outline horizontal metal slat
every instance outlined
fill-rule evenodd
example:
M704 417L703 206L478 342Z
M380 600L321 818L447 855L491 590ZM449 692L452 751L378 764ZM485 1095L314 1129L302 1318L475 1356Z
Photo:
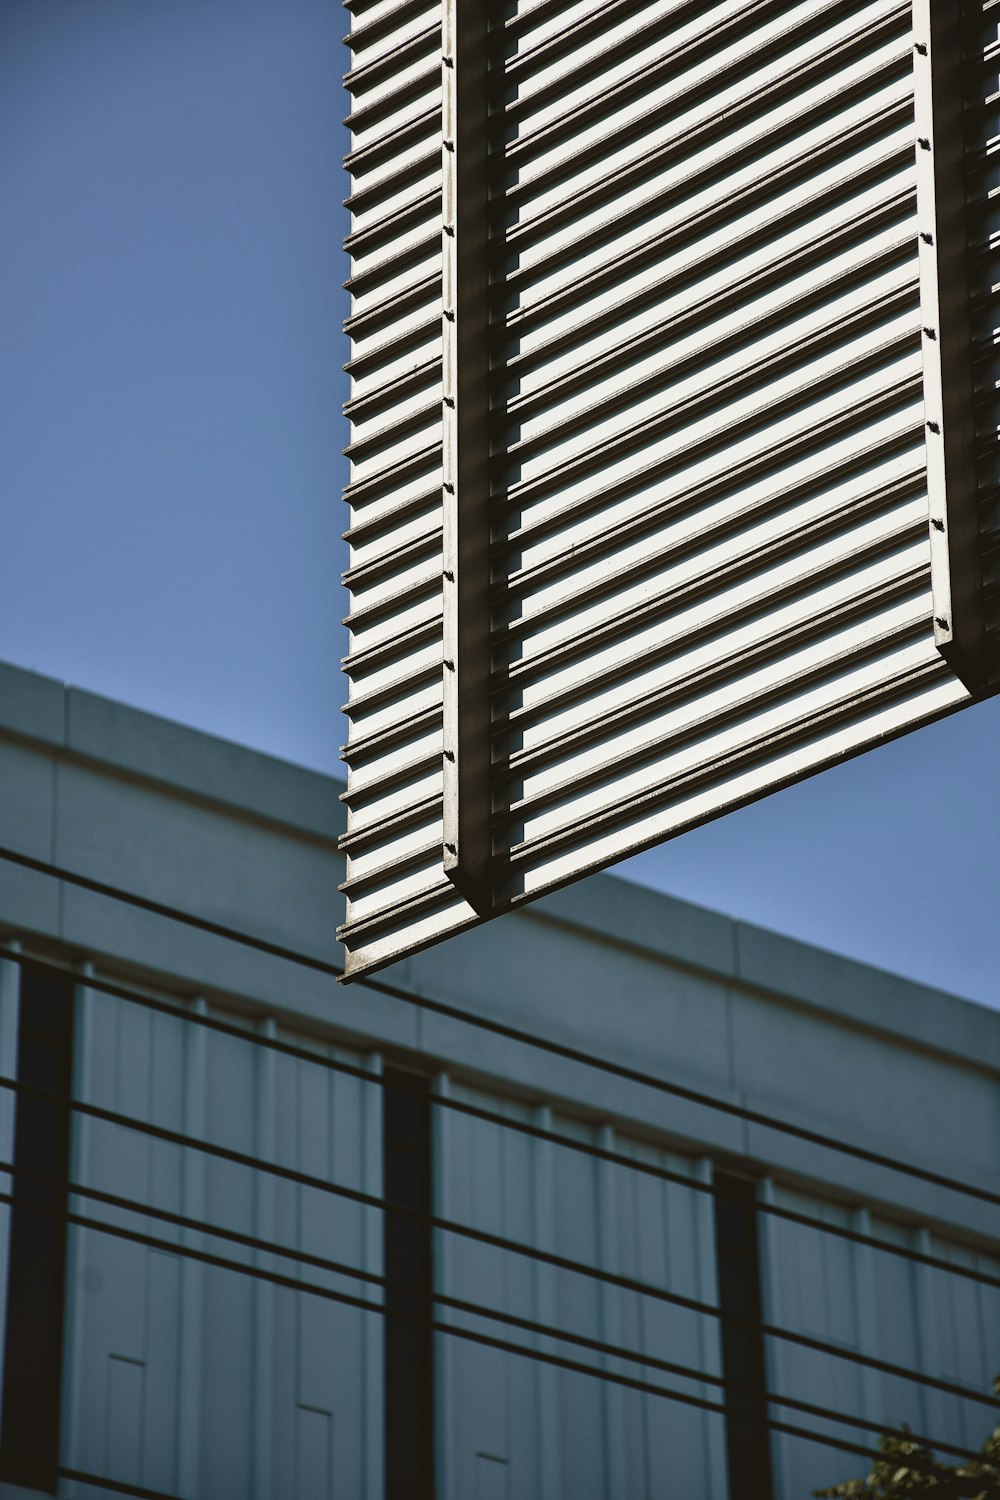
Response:
M760 479L809 452L826 446L858 429L860 422L873 421L921 395L922 389L920 377L915 375L894 385L869 402L860 414L853 405L781 444L764 450L754 462L742 465L739 482L747 484ZM609 487L603 487L592 495L584 497L514 531L506 541L509 546L522 544L528 539L562 527L571 519L578 519L606 503L613 493ZM662 503L671 506L691 508L727 492L733 485L733 474L727 468L718 474L713 474ZM613 490L626 492L647 482L653 471L645 465L618 483ZM922 423L917 427L906 427L886 451L893 451L908 433L915 438L922 435ZM863 441L857 453L861 458L872 450Z
M347 763L354 765L368 758L379 755L410 735L440 727L443 705L439 704L417 715L409 716L379 731L350 740L340 747L340 758Z
M439 22L433 22L414 36L408 38L362 65L346 72L344 76L344 86L349 92L354 93L374 86L379 82L387 79L419 59L432 47L439 48L441 28Z
M342 533L342 538L352 544L356 545L398 525L403 520L430 508L441 501L441 487L438 483L435 487L423 491L369 517L357 518L351 526Z
M408 412L393 422L362 438L349 443L342 451L344 455L355 461L376 451L387 443L397 440L408 433L426 426L440 413L441 402L437 399Z
M735 280L660 323L654 323L640 340L628 340L601 357L609 362L630 357L633 349L655 342L663 331L683 328L700 319L708 319L750 300L752 296L799 274L817 262L830 260L857 240L893 223L915 205L915 190L911 188L847 218L833 233L823 233L777 261L770 260L751 274L741 273ZM511 354L497 371L497 386L505 379L523 379L526 372L577 342L588 333L590 325L585 321L561 334L526 351ZM639 309L647 302L662 302L676 286L687 284L693 276L688 266L678 273L661 279L619 304L619 318ZM915 258L915 238L911 232L880 253L889 258L906 253ZM569 385L579 377L576 369L561 378ZM507 401L508 410L518 410L519 398ZM581 366L585 378L590 366ZM525 396L524 405L534 399ZM859 275L867 263L861 262Z
M723 197L698 214L660 231L632 249L602 263L596 268L573 278L568 284L508 313L505 320L506 331L519 334L578 305L599 290L658 260L672 247L692 242L697 236L723 224L732 211L732 200ZM809 219L824 206L832 206L856 193L867 184L873 185L912 160L912 148L895 147L872 162L864 173L852 177L835 193L824 190L762 221L755 231L742 239L738 247L728 245L725 250L714 249L700 261L702 272L725 259L734 259L738 250L742 253ZM513 273L518 280L527 279L520 273ZM899 195L890 189L890 196L895 200Z
M348 374L356 378L364 371L385 362L388 356L401 353L426 341L427 333L441 329L441 316L434 306L441 296L441 276L436 273L432 276L426 276L379 305L354 315L345 326L345 332L353 339L371 338L396 323L403 322L384 341L352 360ZM412 317L427 303L435 310L416 318Z
M384 161L391 160L415 141L419 141L424 134L431 132L440 121L441 109L433 105L393 128L380 137L359 148L348 152L343 159L345 168L350 175L370 169Z
M761 798L964 706L963 688L935 663L924 671L897 678L891 686L879 685L864 696L854 713L834 712L784 743L776 739L757 756L721 763L718 779L704 778L686 787L678 782L670 798L635 803L633 810L624 809L606 825L582 830L578 838L517 862L495 894L496 911L511 910L683 832ZM368 963L378 963L400 954L399 932L380 949L376 944ZM428 942L445 935L448 929L440 925Z
M702 233L722 215L732 216L735 209L777 196L779 189L806 182L809 176L847 156L851 148L873 142L879 135L907 122L912 115L912 100L907 97L877 107L848 128L804 150L765 177L752 180L736 190L729 190L685 220L686 234ZM505 247L517 254L540 237L578 217L585 208L594 209L613 199L621 190L626 178L641 177L647 168L644 160L631 174L613 172L596 183L570 195L506 231ZM681 201L705 182L704 169L696 168L669 186L616 214L612 222L583 232L548 252L544 261L546 271L579 257L585 248L597 248L611 232L620 233L623 227L643 221L653 207ZM508 293L539 274L534 262L508 271L498 283ZM754 139L736 153L736 163L751 159L770 137Z
M441 639L440 620L432 619L403 629L389 640L363 650L349 652L341 661L342 669L346 675L353 678L370 672L374 669L405 656L420 646ZM405 678L405 674L393 680L394 691ZM361 701L359 693L355 690L351 702Z
M394 251L392 255L354 274L341 284L355 298L387 278L396 275L416 263L432 256L440 247L440 230L428 235L412 238L405 244Z
M597 94L571 106L562 114L537 127L520 128L512 134L509 128L493 149L513 164L523 156L531 157L567 136L585 142L604 117L656 90L662 80L676 70L678 62L685 63L696 48L687 43L667 54L643 65L632 74L609 84ZM851 46L849 41L832 43L828 53L835 58L842 45ZM831 8L838 15L853 8L835 0ZM901 10L898 3L885 18L891 23ZM679 104L690 102L686 94L672 97ZM784 42L794 36L796 27L792 26L783 38ZM867 25L851 36L863 37L867 32ZM881 32L881 17L872 23ZM696 97L702 92L702 84L696 83ZM570 160L574 159L578 153L570 152ZM806 21L807 28L813 18ZM780 87L780 79L774 83Z
M605 34L609 24L619 17L627 18L637 10L635 0L602 0L592 10L573 20L568 21L556 31L524 51L498 61L497 68L503 71L505 82L517 81L523 72L550 65L553 59L564 55L593 33ZM658 26L660 33L675 27L684 15L697 12L696 0L679 0L668 12L657 15L653 24ZM493 33L495 39L505 37L502 31ZM652 29L648 26L641 30L648 35Z
M393 294L377 305L345 319L344 330L354 337L360 337L381 327L433 297L434 293L439 291L441 281L440 272L421 278L409 286Z
M523 505L617 456L629 453L652 435L666 432L690 415L714 404L715 392L709 391L688 398L623 432L618 437L582 450L535 477L512 484L497 494L498 501L508 506ZM795 404L800 405L829 391L850 377L874 366L912 346L916 352L920 346L919 326L903 332L833 367L802 386ZM663 468L674 467L681 458L687 463L694 454L716 447L723 441L732 441L736 433L746 431L774 417L775 411L773 401L768 400L736 419L724 434L717 431L696 439L672 456Z
M853 658L838 654L823 659L808 672L796 671L777 677L770 687L735 697L723 707L698 713L698 703L692 703L693 712L680 729L639 742L630 750L629 761L637 766L657 753L662 754L702 738L704 734L738 723L751 710L761 710L785 697L795 688L805 689L828 678L835 667L850 667ZM519 820L527 813L536 813L541 809L609 779L621 764L620 754L610 759L595 760L593 765L532 795L513 799L493 820L494 830ZM928 612L924 610L921 615L891 629L871 636L857 648L855 660L861 661L880 653L888 646L927 641ZM678 691L677 697L683 699L683 693Z
M441 787L441 750L429 762L416 769L404 780L387 777L384 785L371 788L371 795L359 784L357 775L352 775L353 790L340 799L346 809L349 830L364 818L366 825L374 826L376 820L384 820L411 806L413 797L433 789L436 793ZM345 879L348 883L360 876L366 879L373 862L379 863L378 841L370 850L352 852ZM424 841L419 830L415 837L402 827L389 834L396 858L402 851L398 842L402 837L411 848L418 847ZM425 827L428 819L426 814L417 821Z
M382 883L386 878L429 863L437 850L436 843L426 843L408 853L397 855L385 865L374 868L356 876L349 877L338 885L338 890L355 899L360 892ZM339 930L340 935L349 931L355 932L360 928L370 931L383 923L394 914L396 909L394 904L355 923L348 923ZM418 898L426 900L428 892Z
M411 693L422 694L419 712L431 706L426 691L427 685L440 680L443 667L443 643L439 618L433 616L419 625L402 629L377 645L356 651L343 659L347 664L344 669L350 680L350 703L361 706L354 736L376 732L375 727L367 723L362 728L362 717L377 710L379 714L378 732L387 727L394 717L404 717L402 708L398 716L382 714L382 710Z
M361 21L353 25L344 40L346 45L352 50L368 46L406 21L427 8L427 0L402 0L400 3L367 22Z
M436 58L426 69L402 82L392 89L382 91L363 104L356 103L342 123L353 133L358 132L362 127L387 115L400 106L421 93L431 91L440 81L440 68Z
M656 41L658 34L662 35L670 16L654 15L646 23L598 53L582 58L578 65L505 102L498 116L508 128L530 110L535 110L573 89L578 89L602 70L606 71L629 54ZM676 47L678 61L687 61L692 54L710 53L713 43L725 42L757 26L770 15L779 15L787 6L787 0L747 0L739 15L715 21L690 40ZM819 26L831 16L847 12L857 4L855 0L818 0L816 22ZM747 46L745 67L752 67L764 56L771 55L783 45L783 34L762 44ZM518 81L521 74L530 70L526 53L524 62L512 62L504 71L504 81ZM634 89L642 90L641 68L635 76Z
M430 553L440 549L442 530L438 523L426 532L394 548L377 558L356 567L349 567L342 575L342 583L350 589L367 585L394 572L400 567Z
M423 154L407 162L394 172L378 178L372 182L353 190L343 201L343 206L356 215L435 172L440 166L440 148L435 144ZM411 211L411 205L396 210L377 225L371 226L364 232L373 233L376 228L381 231L384 223ZM433 194L424 193L414 202L425 203L431 201ZM356 235L351 235L352 249L356 249L357 241Z
M789 550L786 538L782 538L748 558L743 558L732 564L724 580L711 573L693 578L686 586L663 593L608 618L599 626L507 665L504 676L495 681L509 682L511 686L587 654L602 644L624 635L644 621L654 619L711 590L714 582L727 582L761 569L767 561L779 560ZM906 523L897 531L887 532L879 548L883 550L925 533L926 521L919 526ZM843 567L857 560L857 554L848 550L837 564ZM814 583L815 578L796 581L795 587L801 588L804 582ZM497 632L497 643L501 644L504 638L502 632Z
M564 152L559 161L511 184L503 193L503 202L514 203L543 186L555 182L640 134L658 121L676 117L702 97L712 97L709 83L699 79L680 92L642 111L633 110L611 129L595 130L597 123L628 99L632 91L645 92L674 69L675 54L642 68L634 80L625 80L577 106L556 120L505 143L501 164L508 170L551 148L564 134L583 143ZM738 128L742 120L760 113L763 108L808 85L816 77L828 75L882 38L898 29L900 18L909 11L906 3L797 64L766 83L758 83L744 95L678 132L669 143L668 153L687 151ZM854 94L886 68L884 64L850 87Z
M342 368L353 378L359 378L380 365L384 365L414 347L426 341L440 331L440 319L435 315L398 332L381 344L368 349L362 354L357 354L346 362Z
M344 403L343 412L352 422L368 418L384 408L420 389L424 385L440 377L441 369L440 356L421 362L402 374Z
M362 718L374 709L383 708L394 700L435 680L440 682L443 664L439 662L417 672L404 674L390 682L368 692L353 692L347 703L341 705L341 710L349 719ZM423 704L419 712L425 711L431 705ZM376 730L366 730L365 734L375 734ZM381 725L380 730L389 726ZM439 631L441 626L438 620Z
M839 561L809 562L772 595L765 588L745 590L737 605L728 593L720 606L707 611L694 600L680 599L674 614L677 623L646 632L645 644L630 633L628 651L612 658L616 637L594 642L594 653L576 653L577 676L567 671L560 679L528 676L527 683L545 684L546 691L522 696L516 706L503 710L507 677L497 672L494 683L496 739L500 741L510 732L530 736L555 716L571 716L574 730L586 724L586 705L615 690L615 684L636 675L652 673L679 651L696 649L728 632L752 632L755 622L775 640L781 629L774 623L805 586L815 589L832 613L856 596L857 588L844 586L860 563L862 571L874 568L879 589L912 588L918 581L929 587L929 560L925 558L916 569L908 565L886 569L885 557L877 552L871 558L847 557L847 574ZM515 695L526 686L512 677ZM889 542L889 556L897 545L896 537ZM861 591L869 586L862 578ZM562 665L574 665L573 657ZM640 629L648 622L638 621Z
M411 201L398 207L384 217L353 232L344 241L345 247L352 256L375 250L387 240L439 210L440 202L440 190L435 188L417 196Z
M344 885L348 893L348 921L352 924L360 921L381 920L400 902L424 894L436 881L438 873L432 857L428 858L431 840L440 839L441 819L439 810L398 831L384 846L349 855Z
M510 573L506 586L497 587L497 602L506 597L516 597L524 590L585 569L608 558L626 542L635 542L648 534L653 526L659 526L692 508L687 497L678 497L677 501L660 501L625 521L606 527L588 541L577 541L544 562ZM760 520L795 503L795 498L813 493L817 487L814 479L807 484L785 488L737 506L722 520L693 527L684 540L673 539L669 547L682 555L725 531L738 530L752 520ZM870 491L867 498L873 505L898 493L910 492L913 486L923 481L923 465ZM650 562L660 554L658 549L647 554Z
M361 785L355 781L350 788L339 794L338 800L354 809L360 808L397 786L440 765L441 753L440 747L435 753L426 753L412 760L402 762L386 770L379 776Z
M416 801L409 806L386 817L373 820L351 828L339 838L339 846L341 851L353 857L358 850L371 847L390 835L423 820L440 809L441 796L428 796Z
M501 18L496 16L491 23L491 34L500 43L507 45L525 32L537 28L548 20L558 19L561 23L567 0L539 0L533 5L526 4L521 0L516 9Z
M902 694L911 688L947 675L942 663L931 661L925 665L912 668L890 682L875 688L861 701L853 694L820 713L802 715L763 742L754 742L724 760L711 757L704 763L684 775L622 801L556 832L511 847L507 853L513 865L536 859L542 851L548 852L578 840L583 832L609 826L658 802L728 773L731 777L735 768L766 756L772 757L779 748L787 747L815 734L825 726L849 716L858 717L869 702Z
M543 384L506 400L496 408L494 418L498 427L515 422L618 371L624 371L658 349L665 350L705 324L716 323L722 315L744 308L763 290L789 275L789 260L783 260L700 299L696 299L635 335L564 370ZM814 306L886 271L916 262L912 237L907 235L854 264L846 271L840 266L834 275L816 281L804 290L799 283L791 296L775 297L764 312L748 315L741 323L737 344L746 344L777 327L794 313L808 313ZM809 261L804 257L793 259L793 268ZM628 388L637 389L638 381Z
M769 213L768 227L785 219L790 228L802 219L788 186L798 171L795 160L741 182L742 168L722 186L708 204L696 197L685 213L692 185L701 196L712 175L697 168L660 191L616 212L612 230L603 225L571 229L571 240L558 239L542 254L521 263L497 279L495 302L503 302L510 331L538 322L538 314L558 315L561 288L552 288L553 273L567 265L570 288L578 281L589 294L597 293L608 277L640 269L650 248L658 259L687 240L693 250L702 246L701 262L710 270L720 254L710 235L734 219L760 210ZM887 177L912 162L912 141L894 141L885 153L870 162L829 150L829 142L820 142L819 151L827 158L818 165L843 171L843 180L823 184L810 195L810 208L822 215L824 199L846 198L846 213L855 218L850 202ZM837 140L856 153L877 144L877 138L868 138L867 121L855 121L852 129L837 133ZM669 209L679 214L637 242L633 239L650 217L662 220ZM739 167L739 153L727 153L720 163L727 172ZM786 194L786 204L768 210L775 195ZM898 196L898 184L886 183L886 196ZM909 100L897 105L900 118L910 110ZM509 306L515 293L520 297L520 306ZM606 258L594 265L594 257L602 251ZM626 238L616 246L611 236ZM749 224L741 223L741 239ZM875 136L886 135L879 126Z
M803 338L798 332L782 347L727 376L713 377L710 387L669 406L661 414L619 432L613 449L603 442L582 451L578 461L587 466L589 453L607 454L633 442L632 431L642 437L657 429L662 421L672 426L676 421L722 404L831 348L896 312L912 309L916 315L919 310L916 277L903 286L876 297L852 313L840 316ZM659 370L590 405L577 408L530 436L506 444L501 456L503 461L518 460L580 429L588 429L599 415L609 415L644 392L653 392L672 379L719 359L718 345L701 346L672 362L667 360Z
M349 920L338 929L338 939L349 949L360 942L372 943L376 937L397 925L407 916L413 917L420 913L431 912L437 907L458 908L466 913L461 923L448 922L448 931L454 931L477 920L476 914L461 902L451 881L443 876L425 890L397 903L376 916L356 921ZM364 964L365 969L371 968L374 962L386 962L385 957L377 956ZM407 941L406 952L416 951L415 945ZM432 857L430 847L426 851L428 860Z
M415 579L403 588L385 596L372 603L353 608L342 619L341 623L350 629L354 629L390 614L408 604L431 595L441 587L441 568Z
M340 659L340 668L351 681L351 705L363 711L400 694L409 685L417 685L442 674L442 654L441 619L432 618L400 631L388 640L360 651L351 651ZM396 674L373 685L366 684L365 679L393 664L397 665ZM433 657L426 661L417 660L421 647L430 648ZM407 658L411 658L403 668L398 665Z
M877 514L907 494L907 487L900 487L900 493L883 496L879 493L856 500L853 504L819 513L772 538L747 544L744 551L726 561L713 558L685 579L662 584L638 604L616 609L597 627L578 628L551 647L538 648L507 668L512 682L522 667L529 667L544 658L549 664L586 654L589 640L596 645L625 633L639 623L685 607L697 599L725 589L769 567L789 555L796 555ZM651 572L655 560L684 562L685 556L703 549L705 535L692 537L690 547L676 548L676 559L669 551L627 570L611 570L601 582L577 591L570 600L534 614L527 622L515 622L524 628L496 632L496 641L506 643L515 634L528 634L539 625L600 599L603 595ZM917 523L895 520L872 546L876 552L926 532L927 518L924 514ZM735 541L738 533L727 527L718 540ZM850 546L843 555L853 561L857 554ZM707 540L716 540L710 529Z
M579 540L573 553L559 553L551 561L535 565L536 576L543 577L563 571L563 557L575 558L581 567L609 546L635 539L664 524L716 501L732 487L732 479L728 472L657 499L616 522L601 521L594 537ZM848 460L839 454L833 466L825 465L792 482L769 490L765 498L744 502L749 509L780 508L840 480L845 480L880 458L888 460L908 449L922 436L922 427L906 423L896 432L862 444ZM523 549L524 544L587 514L591 507L573 504L549 514L542 524L519 528L493 546L494 561L499 561L507 551ZM754 477L750 471L743 471L749 481Z
M404 712L403 699L412 697L420 700L409 705L414 712L430 706L429 689L441 679L443 651L439 596L411 602L405 612L390 621L363 622L354 633L349 695L351 716L357 713L357 733L368 733L386 726L395 716L392 705L398 705L400 715ZM355 670L353 659L382 646L386 648L384 659L369 661ZM420 639L409 639L410 632L419 626L427 626L426 634Z
M904 571L891 586L880 582L877 591L866 590L848 599L836 609L808 614L791 627L771 634L751 648L742 643L732 654L723 655L702 668L653 691L644 691L631 701L530 746L495 759L495 787L499 791L506 780L571 753L605 737L613 729L620 730L668 704L711 689L739 672L791 652L798 646L874 612L877 606L889 605L914 594L922 584L925 595L929 572L925 566ZM594 679L578 694L582 698L606 682L604 677ZM536 719L550 715L559 704L555 701L536 713ZM496 739L509 731L509 724L497 725ZM688 644L687 636L678 634L673 645ZM636 668L630 662L622 673L629 676ZM520 728L526 715L519 715L514 725Z
M426 446L365 478L344 486L344 497L350 504L372 498L406 477L410 477L440 462L440 441Z

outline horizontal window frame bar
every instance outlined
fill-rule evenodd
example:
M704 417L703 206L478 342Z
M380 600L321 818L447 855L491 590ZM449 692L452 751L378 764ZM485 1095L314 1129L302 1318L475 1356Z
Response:
M413 1285L384 1275L220 1225L212 1224L147 1203L137 1205L134 1200L77 1182L67 1184L69 1195L140 1216L147 1216L172 1227L198 1233L200 1238L213 1238L302 1266L366 1284L374 1290L414 1293ZM608 1342L435 1290L429 1295L432 1304L546 1338L725 1390L747 1390L739 1381ZM880 1435L887 1431L959 1456L974 1458L980 1456L971 1450L900 1428L887 1427L854 1414L847 1414L778 1393L764 1392L765 1402ZM75 1227L99 1233L107 1229L126 1228L71 1210ZM0 1173L35 1181L48 1181L44 1176L0 1160ZM329 1290L306 1282L296 1282L297 1289L306 1296ZM261 1268L232 1260L229 1267L254 1273ZM187 1257L191 1246L179 1242L174 1253L181 1259ZM356 1299L368 1310L384 1305L360 1298ZM392 1200L385 1200L384 1211L392 1213L398 1211ZM14 1201L14 1195L3 1193L0 1201Z
M732 1102L631 1068L490 1018L484 1018L373 977L362 980L368 988L514 1042L561 1057L675 1097L814 1144L1000 1207L999 1193L850 1144ZM351 1071L369 1081L381 1083L379 1075L271 1036L186 1008L180 997L167 1001L123 985L31 953L0 945L0 958L22 969L33 966L73 978L81 987L140 1004L152 1010L320 1065L332 1071ZM338 978L344 971L339 966L226 926L0 846L1 859L212 934ZM939 1268L982 1281L983 1274L941 1260ZM500 1115L496 1122L521 1130L537 1131L541 1128ZM600 1156L601 1149L564 1138L562 1143ZM637 1171L660 1173L663 1169L627 1158ZM923 1255L887 1245L886 1250L925 1262ZM855 1231L842 1231L824 1221L816 1221L819 1228L851 1237ZM451 1098L446 1106L468 1112L472 1108ZM161 1128L127 1118L137 1128L155 1131ZM691 1179L696 1191L711 1189ZM1000 1278L986 1278L989 1285L1000 1285ZM767 1212L789 1213L769 1205ZM246 1161L257 1166L257 1157Z

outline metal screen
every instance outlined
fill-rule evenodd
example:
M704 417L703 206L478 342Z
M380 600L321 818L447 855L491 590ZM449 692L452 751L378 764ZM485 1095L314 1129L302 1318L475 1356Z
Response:
M967 221L962 165L988 178L990 107L979 6L962 27L958 7L927 0L532 0L488 7L459 0L356 4L352 5L352 382L350 626L346 949L348 974L373 968L950 710L990 690L988 637L993 438L985 356L993 342L987 198ZM966 278L967 227L982 243Z

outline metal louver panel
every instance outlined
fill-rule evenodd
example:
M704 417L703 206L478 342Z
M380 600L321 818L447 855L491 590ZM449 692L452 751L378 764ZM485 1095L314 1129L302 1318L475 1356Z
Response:
M982 99L981 21L967 20L965 64L957 9L928 0L528 0L487 8L467 2L357 4L352 35L352 438L348 785L347 974L368 970L956 707L986 690L997 569L996 478L985 390L992 339L989 255L973 258L974 297L966 289L960 73L977 80L965 155L981 185L991 182ZM970 307L977 340L978 451L973 431ZM979 236L992 229L983 197Z
M361 936L414 897L452 889L442 869L442 679L443 667L442 542L442 20L439 2L390 4L377 2L352 6L351 151L346 161L351 175L351 316L350 481L346 493L351 508L349 572L351 650L344 664L349 681L348 793L347 880L349 927Z

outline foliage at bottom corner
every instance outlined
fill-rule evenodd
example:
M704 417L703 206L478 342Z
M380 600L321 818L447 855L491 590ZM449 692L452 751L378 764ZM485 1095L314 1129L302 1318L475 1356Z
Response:
M955 1464L939 1461L928 1443L910 1437L908 1428L904 1427L902 1433L886 1434L877 1442L880 1453L866 1478L850 1480L832 1488L812 1492L820 1500L900 1500L906 1497L928 1494L935 1500L1000 1500L1000 1427L999 1423L984 1442L980 1455ZM1000 1376L994 1382L994 1392L1000 1399Z

